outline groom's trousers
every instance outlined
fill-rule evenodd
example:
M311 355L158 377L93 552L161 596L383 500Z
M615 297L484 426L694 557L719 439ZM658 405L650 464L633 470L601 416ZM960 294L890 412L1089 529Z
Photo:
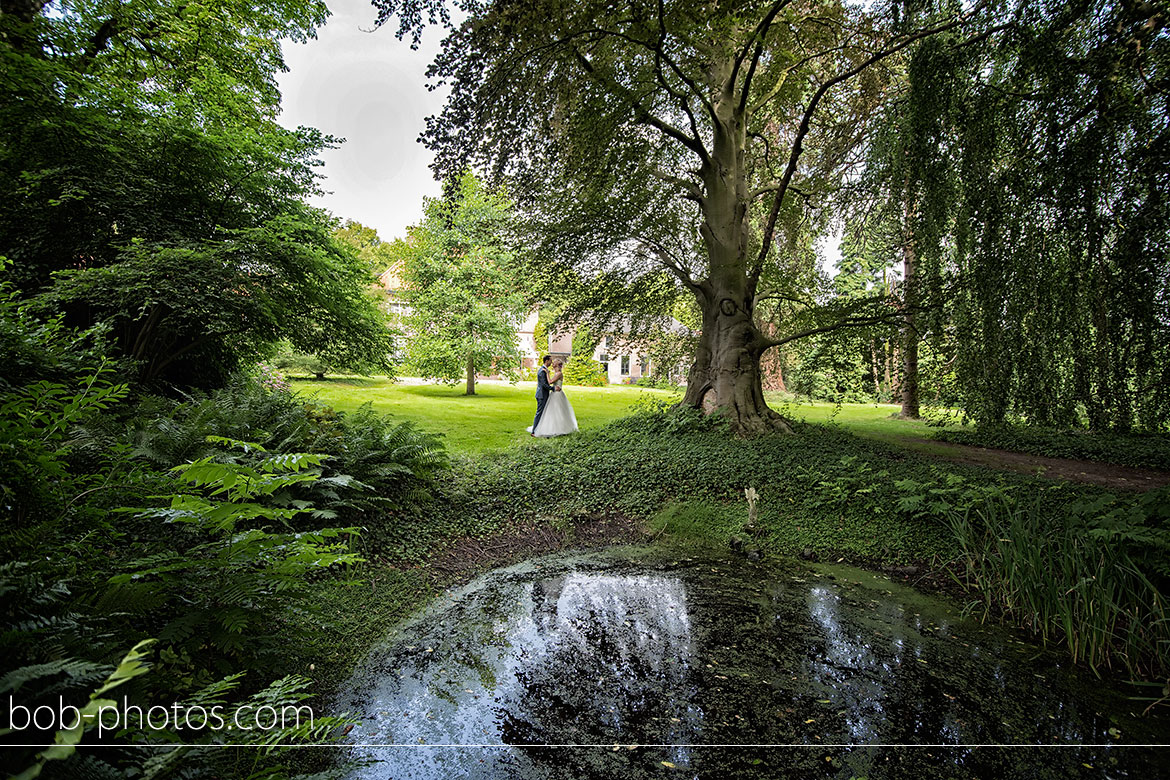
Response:
M538 424L548 400L549 394L541 398L537 398L537 408L533 424L533 430L534 432Z

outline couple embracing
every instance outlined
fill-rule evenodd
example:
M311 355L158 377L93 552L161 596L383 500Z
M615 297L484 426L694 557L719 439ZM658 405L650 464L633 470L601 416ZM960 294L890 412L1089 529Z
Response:
M558 359L554 362L550 355L545 355L542 360L542 365L537 374L537 389L536 394L537 408L533 425L527 429L533 437L550 437L570 434L578 430L575 414L563 390L563 361Z

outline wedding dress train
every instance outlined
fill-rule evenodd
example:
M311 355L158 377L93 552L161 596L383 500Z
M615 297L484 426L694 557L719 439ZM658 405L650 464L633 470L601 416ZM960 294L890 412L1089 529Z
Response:
M555 384L557 391L550 394L538 424L532 432L536 437L551 437L565 435L576 432L578 427L574 411L564 392L560 390L562 383L559 379Z

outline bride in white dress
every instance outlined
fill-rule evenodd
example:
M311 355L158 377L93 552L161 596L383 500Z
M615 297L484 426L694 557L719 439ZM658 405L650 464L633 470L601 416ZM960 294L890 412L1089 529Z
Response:
M554 374L551 378L553 390L548 399L538 424L532 432L535 437L551 437L571 434L578 430L575 414L563 390L563 361L558 360L553 363Z

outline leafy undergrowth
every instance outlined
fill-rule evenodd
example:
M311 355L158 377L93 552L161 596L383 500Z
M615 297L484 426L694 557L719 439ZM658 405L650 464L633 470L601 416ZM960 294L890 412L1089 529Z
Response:
M898 506L907 494L893 483L907 479L930 486L956 470L988 485L1020 482L1020 477L952 466L942 467L891 446L824 426L802 425L797 436L772 436L747 440L728 436L714 421L643 412L598 431L456 463L451 498L460 504L467 530L480 533L536 511L568 518L612 511L648 519L674 503L697 502L714 516L706 523L713 528L737 528L748 518L744 490L753 487L759 494L759 524L777 552L841 553L896 562L926 559L951 552L946 525Z
M1075 657L1099 668L1127 669L1132 675L1157 676L1169 669L1161 596L1170 569L1165 516L1166 491L1115 498L1097 488L953 464L942 465L894 446L825 426L800 425L797 435L742 439L727 435L717 419L647 410L593 432L457 461L436 503L379 537L394 542L380 552L421 563L458 539L488 535L534 520L570 524L581 518L611 513L650 520L652 529L674 540L741 546L744 551L836 557L879 566L924 563L950 571L985 616L1003 616L1048 641L1065 643ZM989 505L1007 507L1012 516L1010 541L985 518ZM1045 565L1023 572L1016 564L1025 553L1033 560L1060 563L1062 588L1055 587ZM1105 558L1121 562L1136 574L1122 578L1098 578L1098 567ZM757 493L756 516L750 523L745 489ZM1135 625L1153 625L1134 642Z
M1004 450L1041 456L1079 460L1088 460L1131 467L1170 470L1170 435L1150 433L1142 434L1119 434L1017 427L978 429L946 429L933 433L933 438L950 443Z

